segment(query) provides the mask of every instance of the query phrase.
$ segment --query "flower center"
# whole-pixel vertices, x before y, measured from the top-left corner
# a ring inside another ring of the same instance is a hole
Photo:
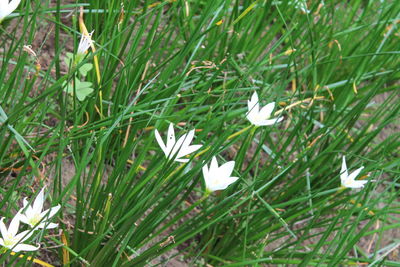
[[[215,186],[219,185],[221,183],[221,179],[220,178],[216,178],[212,180],[212,185]]]
[[[35,214],[29,219],[29,223],[32,227],[34,226],[40,222],[42,218],[41,218],[40,214],[37,213]]]
[[[352,184],[352,181],[348,180],[346,180],[343,182],[344,186],[348,187],[349,186]]]
[[[266,120],[270,118],[270,116],[266,116],[262,114],[258,113],[257,115],[257,119],[261,121],[262,120]]]
[[[12,247],[17,243],[20,241],[13,236],[14,235],[9,234],[5,236],[4,241],[4,246],[7,247]]]

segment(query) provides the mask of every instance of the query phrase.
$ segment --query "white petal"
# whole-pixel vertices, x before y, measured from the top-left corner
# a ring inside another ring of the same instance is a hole
[[[167,138],[166,149],[168,152],[167,154],[171,154],[171,152],[174,146],[176,141],[173,125],[171,122],[168,129],[168,134]]]
[[[91,38],[93,31],[88,35],[86,34],[82,34],[80,42],[78,46],[78,50],[77,53],[78,55],[82,55],[86,54],[87,51],[91,46],[93,42]]]
[[[206,164],[202,167],[203,177],[206,185],[207,185],[209,181],[209,170],[207,164]]]
[[[188,134],[187,134],[185,139],[182,145],[183,149],[185,147],[189,147],[190,144],[194,137],[195,132],[194,128],[193,130],[190,130]]]
[[[231,184],[238,180],[238,177],[226,177],[228,178],[221,179],[219,183],[209,185],[208,189],[211,191],[223,190],[225,189]]]
[[[357,177],[364,167],[363,166],[359,168],[349,175],[347,179],[350,180],[355,180],[356,176]]]
[[[181,150],[180,148],[177,158],[178,156],[179,158],[185,156],[189,154],[191,154],[191,153],[196,151],[202,147],[202,145],[191,145],[193,146],[186,147],[182,146]]]
[[[169,151],[167,151],[167,149],[157,129],[156,128],[155,133],[156,140],[166,156],[167,156]]]
[[[348,171],[347,169],[345,156],[343,156],[342,161],[342,165],[340,173],[340,177],[342,182],[346,180],[348,176]]]
[[[57,223],[40,223],[37,227],[37,228],[46,229],[53,229],[59,226],[58,225]]]
[[[19,241],[22,242],[31,237],[34,232],[32,229],[31,230],[27,230],[20,233],[16,235],[15,234],[15,239],[17,240],[21,240]]]
[[[248,112],[247,116],[253,118],[258,115],[259,111],[259,101],[258,97],[257,92],[254,92],[250,100],[247,102],[248,106]]]
[[[10,11],[11,14],[16,8],[17,8],[21,1],[22,0],[13,0],[9,3],[8,7]]]
[[[347,185],[346,187],[351,188],[363,188],[364,186],[368,181],[369,180],[356,180],[358,181],[352,180],[354,181],[350,181]]]
[[[184,163],[189,162],[189,159],[175,158],[174,161]]]
[[[23,213],[24,207],[20,208],[22,209],[19,209],[16,215],[17,216],[21,217],[23,215],[22,211]]]
[[[214,158],[212,158],[209,171],[210,175],[213,175],[213,173],[218,172],[218,164],[217,160],[215,156],[212,157]]]
[[[248,101],[248,114],[258,114],[259,112],[259,103],[257,102]]]
[[[3,221],[4,219],[4,217],[0,219],[0,229],[2,237],[5,238],[7,236],[8,232],[7,228],[4,223]]]
[[[43,187],[35,199],[32,207],[34,212],[40,214],[43,208],[44,200],[44,193],[45,187]]]
[[[230,161],[224,164],[219,167],[218,172],[220,179],[225,179],[225,177],[229,177],[231,175],[234,168],[235,163],[234,161]]]
[[[34,216],[36,214],[31,205],[28,205],[27,209],[26,210],[25,214],[28,218]]]
[[[29,220],[26,215],[21,214],[19,217],[20,221],[26,224],[30,224],[29,221]]]
[[[0,8],[0,22],[7,16],[9,15],[7,6],[6,8]],[[4,2],[6,0],[0,0]],[[4,3],[0,3],[2,6],[3,4]]]
[[[20,244],[16,245],[13,249],[12,247],[12,251],[16,252],[25,251],[34,251],[39,249],[41,247],[39,246],[35,247],[35,246],[24,244]]]
[[[56,206],[51,208],[44,211],[40,214],[40,218],[50,219],[51,218],[58,212],[61,206],[59,205]]]
[[[256,125],[261,126],[266,126],[273,125],[282,121],[283,119],[283,117],[279,117],[279,118],[272,119],[259,121]]]
[[[248,103],[249,110],[253,108],[255,105],[259,103],[259,100],[257,92],[255,91],[252,96],[249,102]],[[257,111],[258,113],[258,108]]]
[[[257,120],[258,114],[259,113],[253,114],[255,113],[249,113],[249,115],[248,113],[246,117],[250,122],[250,123],[254,125],[259,126],[258,119]]]
[[[270,118],[273,110],[274,110],[275,104],[275,102],[272,102],[270,103],[265,106],[260,110],[259,115],[261,118],[266,119]]]
[[[7,1],[3,0],[0,4],[1,4],[0,9],[0,21],[4,19],[5,17],[9,15],[17,8],[21,1],[22,0],[14,0],[9,3],[8,4],[8,0]]]
[[[193,129],[185,136],[184,141],[180,149],[179,150],[177,157],[179,158],[185,156],[194,152],[195,151],[196,151],[202,147],[202,145],[194,145],[190,146],[190,144],[194,137],[195,130]]]
[[[18,214],[11,220],[10,226],[9,224],[8,232],[10,235],[15,236],[17,233],[19,228],[19,224],[20,222]]]
[[[23,209],[25,209],[29,204],[29,203],[26,197],[23,199]]]
[[[181,148],[183,143],[184,142],[186,138],[186,134],[185,134],[183,135],[182,135],[174,145],[173,144],[172,150],[169,155],[170,160],[171,159],[174,158],[174,157]]]
[[[256,91],[251,98],[252,99],[247,101],[248,110],[248,114],[258,114],[260,109],[259,104],[258,95],[257,97]]]
[[[61,207],[62,206],[58,205],[56,206],[55,206],[51,208],[50,209],[50,215],[49,213],[48,218],[52,218],[60,209]]]

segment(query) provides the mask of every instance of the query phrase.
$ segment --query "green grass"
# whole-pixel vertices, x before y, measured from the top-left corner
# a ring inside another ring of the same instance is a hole
[[[33,264],[29,256],[56,266],[154,266],[168,263],[175,258],[189,265],[236,266],[349,266],[363,263],[372,266],[399,266],[398,248],[399,210],[400,163],[399,40],[400,1],[325,1],[325,6],[319,7],[317,1],[308,1],[311,12],[307,15],[286,1],[181,0],[173,1],[54,1],[22,0],[17,10],[2,23],[0,29],[0,139],[0,215],[7,223],[21,207],[23,197],[33,198],[44,184],[48,186],[52,205],[61,204],[62,208],[54,222],[58,222],[67,242],[63,242],[59,231],[38,231],[30,241],[41,244],[40,251],[11,255],[9,251],[0,255],[0,263],[24,266]],[[200,154],[193,153],[190,162],[185,164],[167,160],[155,140],[154,129],[158,129],[164,138],[171,121],[178,137],[192,129],[197,129],[193,144],[203,144]],[[227,189],[204,198],[205,188],[201,169],[215,155],[219,162],[236,161],[233,175],[240,179]],[[254,91],[258,92],[262,106],[275,100],[285,121],[273,126],[251,128],[246,116],[247,103]],[[68,66],[63,62],[67,52],[76,53],[80,37],[79,6],[85,7],[84,22],[89,32],[93,31],[96,49],[76,66]],[[362,190],[341,189],[339,177],[342,155],[346,156],[350,172],[365,165],[362,175],[371,180]],[[91,83],[95,91],[82,101],[64,92],[66,84],[76,77]],[[94,68],[84,78],[78,71],[86,63],[94,63],[95,57],[99,60],[100,80]],[[30,43],[37,54],[37,60],[22,49]]]

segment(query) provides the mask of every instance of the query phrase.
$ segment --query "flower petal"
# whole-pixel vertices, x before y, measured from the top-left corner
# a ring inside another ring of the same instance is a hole
[[[259,106],[259,101],[258,97],[257,92],[254,92],[250,100],[249,99],[247,103],[248,107],[247,117],[246,115],[246,117],[252,122],[253,119],[256,118],[259,112],[260,107]]]
[[[187,134],[185,134],[181,136],[178,140],[173,146],[172,150],[169,155],[169,158],[172,159],[173,159],[179,150],[181,149],[182,145],[186,138]],[[178,155],[177,157],[179,158]]]
[[[77,55],[80,56],[84,56],[87,52],[88,50],[94,42],[93,41],[91,37],[92,37],[94,31],[90,32],[92,33],[85,34],[87,33],[82,33],[80,42],[78,46]]]
[[[251,100],[247,102],[248,106],[248,111],[246,117],[250,120],[255,118],[258,116],[260,107],[259,106],[258,97],[256,92],[255,92],[252,97]]]
[[[175,134],[174,130],[173,125],[171,122],[168,129],[168,134],[167,138],[166,149],[168,153],[166,154],[170,155],[172,150],[174,146],[176,141]]]
[[[272,102],[270,103],[265,106],[260,110],[259,115],[261,118],[266,119],[270,118],[273,110],[274,110],[275,106],[275,102]]]
[[[248,101],[248,114],[253,114],[251,115],[258,114],[259,112],[259,104],[258,102],[253,104],[251,101]]]
[[[56,205],[58,206],[53,207],[42,212],[39,216],[44,224],[45,222],[46,224],[46,221],[53,217],[59,210],[61,206],[60,205]]]
[[[40,214],[43,208],[44,200],[44,193],[45,187],[43,187],[35,199],[32,207],[34,212]]]
[[[22,222],[26,224],[30,224],[29,221],[28,217],[26,215],[22,214],[19,216],[20,222]]]
[[[23,209],[25,209],[29,204],[29,203],[26,197],[23,199]]]
[[[195,131],[195,129],[191,129],[193,130],[190,130],[188,134],[186,136],[182,145],[183,148],[191,146],[190,145],[190,144],[194,137]]]
[[[30,229],[32,230],[27,230],[20,233],[14,236],[16,237],[13,237],[17,240],[19,240],[19,242],[23,242],[27,239],[31,237],[34,232],[34,229]]]
[[[364,168],[363,166],[359,168],[349,175],[347,179],[351,181],[354,180],[355,180],[355,179],[363,169]]]
[[[163,151],[166,156],[168,155],[168,153],[167,148],[162,139],[157,129],[156,128],[155,133],[156,140],[159,145]]]
[[[250,121],[250,123],[254,125],[258,125],[257,117],[258,113],[255,113],[251,111],[251,112],[247,114],[246,118]]]
[[[33,206],[29,205],[28,206],[26,209],[25,215],[28,217],[30,217],[34,215],[35,213],[35,212],[32,207]]]
[[[184,135],[180,138],[184,137],[184,140],[181,147],[178,152],[177,157],[180,158],[189,154],[197,150],[202,146],[200,145],[196,145],[190,146],[190,144],[194,137],[195,132],[194,128],[193,130],[189,131],[189,133],[185,135]],[[177,143],[180,141],[179,139]]]
[[[225,189],[231,184],[235,182],[240,178],[237,177],[229,177],[219,180],[219,183],[214,183],[216,184],[209,185],[208,189],[211,191],[223,190]]]
[[[38,228],[33,230],[36,230],[40,228],[41,229],[53,229],[58,227],[58,225],[59,224],[55,223],[43,222],[45,223],[41,223],[35,228]]]
[[[347,179],[348,175],[348,171],[347,169],[345,156],[343,156],[342,161],[342,165],[341,169],[340,174],[341,181],[345,181]]]
[[[22,0],[14,0],[9,3],[7,2],[9,1],[2,1],[1,5],[2,5],[0,9],[0,21],[4,19],[5,17],[9,15],[17,8],[21,1]]]
[[[256,108],[257,114],[259,110],[258,104],[259,106],[259,100],[257,92],[255,91],[252,96],[251,98],[248,102],[248,109],[249,111],[255,108]]]
[[[174,161],[184,163],[189,162],[189,159],[175,158]],[[172,158],[173,157],[169,158],[172,159]]]
[[[266,120],[261,121],[256,124],[256,125],[260,126],[264,126],[273,125],[282,121],[283,119],[283,117],[278,117],[278,118]]]
[[[17,215],[15,215],[13,219],[12,219],[8,229],[8,234],[13,235],[11,236],[15,236],[17,234],[19,227],[20,222],[18,213]]]
[[[0,219],[0,231],[3,238],[5,238],[7,236],[8,232],[7,228],[3,221],[4,219],[4,217]]]
[[[45,211],[40,214],[41,218],[45,217],[47,218],[51,218],[60,210],[61,206],[60,205],[56,205],[58,206],[55,206]]]
[[[222,179],[228,178],[232,173],[233,169],[234,169],[235,161],[229,161],[219,167],[218,172],[218,176]]]
[[[202,147],[202,145],[194,145],[186,147],[182,146],[183,147],[179,150],[177,158],[178,156],[179,158],[187,155],[192,153],[196,151]]]
[[[12,251],[16,252],[25,251],[34,251],[39,249],[40,247],[40,245],[36,247],[31,245],[23,244],[20,244],[16,245],[13,249],[12,247]]]
[[[353,188],[363,188],[364,186],[368,181],[368,180],[354,180],[350,182],[348,186],[348,187]]]
[[[209,181],[209,170],[207,164],[206,164],[202,167],[203,177],[206,185],[207,185]]]
[[[218,164],[217,160],[215,156],[213,156],[211,162],[209,171],[210,175],[212,175],[216,172],[218,172]]]
[[[9,3],[8,7],[10,11],[11,9],[10,13],[11,13],[17,8],[21,1],[22,0],[13,0]]]

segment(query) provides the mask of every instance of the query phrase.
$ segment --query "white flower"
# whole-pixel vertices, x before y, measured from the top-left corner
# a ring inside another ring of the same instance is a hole
[[[207,191],[212,192],[218,190],[222,190],[227,188],[231,184],[238,180],[238,177],[230,177],[234,168],[235,162],[231,161],[227,162],[219,167],[215,156],[214,158],[213,156],[209,170],[206,164],[202,169]]]
[[[49,219],[53,217],[60,209],[60,205],[51,208],[43,211],[44,197],[44,187],[39,193],[35,199],[33,205],[29,205],[29,203],[26,198],[22,201],[24,206],[19,213],[20,221],[28,225],[33,228],[52,229],[58,226],[58,224],[52,223],[49,222]],[[22,214],[21,211],[25,211]]]
[[[0,0],[0,22],[6,17],[12,13],[18,6],[20,4],[21,0],[12,0],[10,3],[9,0]]]
[[[310,11],[307,6],[307,4],[305,0],[294,0],[296,1],[291,1],[291,4],[294,4],[296,8],[301,10],[304,13],[310,13]]]
[[[9,249],[15,252],[24,251],[31,251],[38,250],[39,246],[36,247],[31,245],[25,244],[21,244],[33,234],[33,230],[27,230],[17,234],[19,227],[19,218],[17,214],[12,220],[8,228],[6,226],[3,221],[5,219],[1,217],[0,224],[0,229],[2,237],[0,240],[0,245]]]
[[[80,42],[78,46],[78,48],[77,55],[81,57],[85,55],[87,52],[87,51],[91,46],[93,42],[93,41],[91,38],[93,31],[88,35],[84,34],[82,34]]]
[[[202,147],[202,145],[194,145],[190,146],[190,144],[193,139],[195,131],[193,128],[189,133],[182,135],[176,142],[174,130],[172,122],[169,126],[167,139],[166,146],[164,143],[158,131],[155,129],[155,136],[158,143],[161,148],[168,159],[174,159],[178,162],[187,162],[190,160],[181,158],[193,152],[194,152]]]
[[[345,156],[343,156],[342,166],[341,168],[340,177],[341,181],[341,185],[348,188],[361,188],[369,181],[365,180],[357,180],[356,182],[355,178],[357,177],[364,167],[363,166],[359,168],[349,175],[346,164]]]
[[[307,1],[305,0],[296,0],[288,2],[296,7],[295,8],[299,9],[304,13],[309,14],[311,12],[308,8],[307,5]],[[324,6],[325,4],[323,0],[322,2],[321,0],[320,5]]]
[[[275,102],[272,102],[260,109],[258,96],[256,92],[254,92],[251,98],[252,99],[248,101],[248,108],[247,119],[254,125],[259,126],[263,126],[272,125],[279,122],[283,120],[283,117],[282,117],[271,119],[270,118],[275,106]]]

